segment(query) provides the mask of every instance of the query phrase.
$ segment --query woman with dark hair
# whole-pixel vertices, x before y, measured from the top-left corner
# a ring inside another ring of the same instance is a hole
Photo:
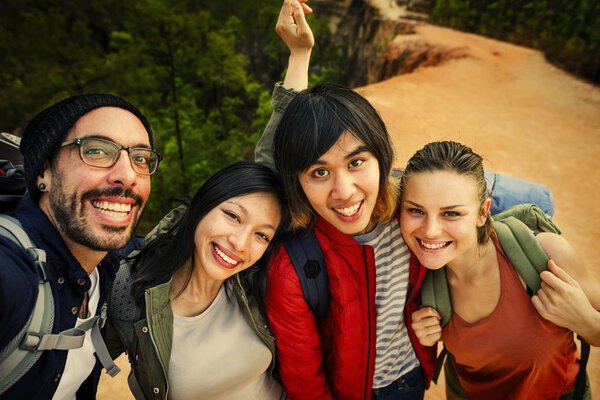
[[[109,304],[109,348],[113,357],[127,349],[132,368],[129,383],[136,398],[174,398],[178,399],[241,398],[279,399],[283,395],[281,386],[274,380],[275,346],[261,313],[264,260],[276,241],[281,227],[286,225],[285,209],[282,204],[283,192],[278,178],[268,167],[255,163],[241,162],[228,167],[211,176],[198,190],[182,216],[169,215],[146,239],[146,245],[131,261],[122,265],[115,283]]]
[[[440,314],[432,308],[424,307],[412,314],[413,326],[422,345],[433,346],[441,339],[453,357],[450,362],[458,380],[450,379],[454,374],[446,374],[447,398],[458,398],[461,388],[468,399],[572,399],[576,375],[579,369],[573,332],[579,334],[591,345],[600,345],[600,288],[577,253],[563,237],[551,232],[541,232],[534,238],[549,257],[548,270],[541,273],[541,289],[530,299],[525,285],[501,245],[490,215],[491,200],[487,191],[481,157],[466,146],[455,142],[430,142],[409,160],[402,180],[401,225],[404,239],[421,264],[432,270],[445,269],[452,306],[452,315],[442,330],[440,323]],[[588,393],[582,398],[592,398],[587,387]]]

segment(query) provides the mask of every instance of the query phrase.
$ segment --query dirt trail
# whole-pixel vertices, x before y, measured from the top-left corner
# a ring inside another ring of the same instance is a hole
[[[380,112],[387,124],[397,149],[397,164],[402,165],[419,148],[433,140],[458,140],[472,147],[486,159],[486,168],[546,183],[553,192],[556,204],[555,220],[565,235],[580,253],[596,279],[600,280],[600,248],[597,224],[600,219],[600,105],[600,88],[581,81],[549,64],[539,52],[478,36],[424,24],[417,27],[414,39],[423,39],[430,44],[459,50],[468,57],[449,61],[442,65],[426,68],[356,90],[369,99]],[[600,350],[593,349],[588,369],[594,394],[600,394]],[[425,398],[431,399],[445,398],[440,387],[434,387]],[[399,41],[413,39],[399,36]]]
[[[484,157],[488,169],[542,182],[551,187],[557,206],[555,220],[565,235],[579,251],[597,279],[600,279],[600,247],[596,224],[600,221],[600,122],[600,88],[585,83],[550,65],[539,52],[473,35],[427,25],[416,27],[418,37],[424,38],[428,43],[456,49],[468,56],[434,67],[426,68],[359,89],[379,110],[388,125],[397,150],[397,164],[401,165],[420,147],[433,140],[452,139],[470,145]],[[127,370],[114,379],[102,377],[98,399],[130,399],[126,381]],[[600,350],[593,349],[588,369],[594,393],[600,395]],[[427,392],[426,399],[444,399],[442,383]],[[122,356],[118,363],[124,368],[128,362]]]

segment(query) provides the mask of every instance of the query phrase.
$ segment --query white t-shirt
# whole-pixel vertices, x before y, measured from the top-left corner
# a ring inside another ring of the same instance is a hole
[[[267,347],[248,324],[231,290],[227,297],[224,284],[214,301],[204,312],[197,316],[187,317],[174,314],[173,339],[168,375],[169,385],[169,399],[183,400],[188,399],[221,399],[259,400],[280,399],[282,392],[280,385],[266,372],[272,360],[272,355]]]
[[[60,381],[52,400],[75,400],[77,391],[81,385],[88,377],[92,373],[96,360],[94,356],[95,352],[91,339],[91,330],[88,330],[85,334],[84,342],[82,347],[77,349],[69,350],[64,370]],[[89,318],[85,319],[78,318],[75,326],[78,326],[95,316],[99,300],[99,274],[96,268],[90,275],[91,286],[88,292],[89,297],[88,306]]]

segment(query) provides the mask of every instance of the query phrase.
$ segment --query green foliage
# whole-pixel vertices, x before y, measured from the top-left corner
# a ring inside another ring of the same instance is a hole
[[[432,21],[439,24],[504,40],[536,48],[544,52],[548,59],[579,75],[600,84],[600,2],[595,0],[436,0],[432,15]]]
[[[156,147],[164,159],[157,174],[153,178],[153,191],[140,228],[142,234],[178,201],[186,201],[210,174],[230,163],[243,159],[253,159],[253,148],[271,114],[270,95],[273,83],[280,80],[290,54],[274,31],[282,0],[255,0],[251,2],[235,0],[90,0],[86,2],[69,0],[3,0],[0,4],[0,53],[3,57],[0,73],[0,130],[18,133],[37,111],[62,98],[83,92],[109,92],[125,97],[147,115],[153,127]],[[311,25],[320,42],[312,57],[311,82],[336,81],[341,52],[331,42],[326,19],[309,16]]]

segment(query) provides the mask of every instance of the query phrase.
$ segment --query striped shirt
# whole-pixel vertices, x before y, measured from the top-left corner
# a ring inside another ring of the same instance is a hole
[[[399,223],[395,218],[384,224],[378,224],[370,233],[354,236],[361,245],[369,245],[374,249],[376,270],[376,308],[377,312],[376,335],[376,352],[373,388],[381,388],[387,386],[404,374],[420,365],[410,341],[403,314],[407,294],[409,277],[410,253],[401,235]]]

